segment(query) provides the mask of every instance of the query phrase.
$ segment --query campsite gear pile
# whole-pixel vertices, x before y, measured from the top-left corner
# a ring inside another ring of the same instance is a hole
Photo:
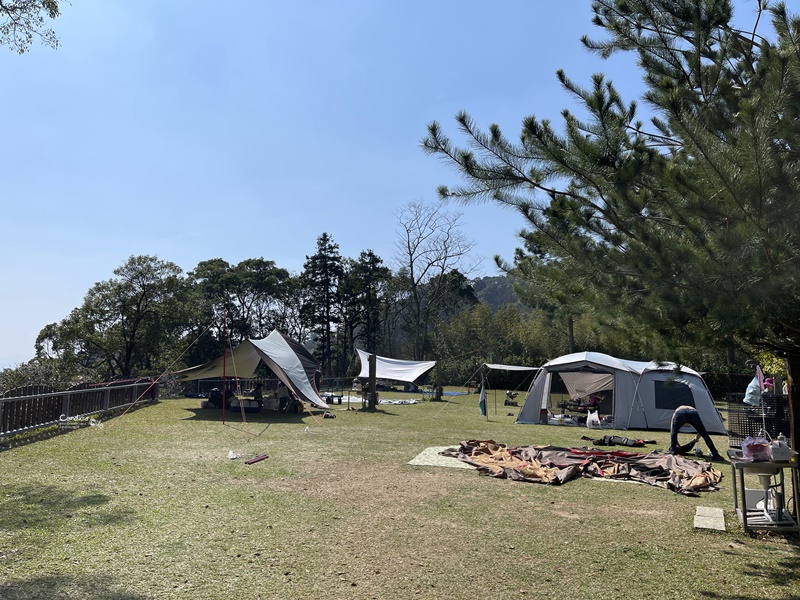
[[[564,448],[545,446],[523,446],[515,447],[499,444],[492,440],[470,440],[461,442],[460,447],[444,450],[440,454],[453,457],[476,467],[481,474],[527,482],[559,485],[579,477],[612,479],[636,481],[663,488],[688,496],[698,496],[701,491],[717,491],[723,473],[712,468],[709,462],[698,462],[679,456],[654,452],[646,454],[624,451]]]
[[[630,447],[643,447],[647,444],[655,444],[656,440],[630,439],[630,438],[613,435],[607,435],[597,439],[593,439],[584,435],[579,439],[591,441],[595,446],[618,446],[618,445]]]

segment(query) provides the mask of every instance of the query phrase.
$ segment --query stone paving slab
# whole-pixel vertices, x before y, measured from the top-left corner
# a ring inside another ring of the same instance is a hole
[[[720,531],[725,531],[724,510],[720,508],[697,506],[694,521],[694,529],[708,529]]]

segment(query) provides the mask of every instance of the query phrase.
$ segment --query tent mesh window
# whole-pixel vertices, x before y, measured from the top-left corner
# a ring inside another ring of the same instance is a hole
[[[762,429],[774,440],[781,432],[788,438],[789,430],[788,396],[779,394],[762,394],[761,406],[751,406],[743,402],[744,393],[729,393],[726,397],[728,412],[727,426],[729,438],[729,447],[734,448],[740,448],[744,439],[750,436],[755,437],[759,435]]]
[[[685,384],[679,382],[659,381],[654,381],[655,391],[655,408],[663,410],[674,410],[681,406],[688,406],[695,407],[695,401],[691,389]]]

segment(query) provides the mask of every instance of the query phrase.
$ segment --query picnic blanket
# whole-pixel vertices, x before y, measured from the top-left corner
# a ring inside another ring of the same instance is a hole
[[[615,479],[635,481],[667,489],[688,496],[698,496],[700,492],[716,491],[723,475],[708,462],[692,460],[681,456],[652,452],[645,454],[626,451],[563,448],[550,446],[509,446],[490,440],[468,440],[461,443],[459,447],[443,450],[440,454],[453,457],[476,467],[481,474],[527,482],[560,485],[578,477]]]

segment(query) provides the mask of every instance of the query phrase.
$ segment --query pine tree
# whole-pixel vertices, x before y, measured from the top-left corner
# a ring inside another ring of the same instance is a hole
[[[319,336],[322,348],[316,354],[323,364],[324,375],[329,376],[333,374],[331,361],[332,357],[332,337],[340,317],[340,299],[338,293],[339,282],[343,274],[342,258],[337,245],[329,234],[323,233],[317,240],[317,253],[311,256],[307,256],[302,277],[306,303],[301,309],[301,316],[311,330]]]
[[[582,120],[565,110],[563,132],[532,115],[524,120],[519,143],[511,142],[494,124],[484,133],[465,112],[456,117],[470,147],[455,147],[436,122],[429,125],[423,148],[459,168],[467,183],[453,189],[442,187],[439,194],[468,202],[489,199],[521,211],[530,226],[514,265],[519,274],[547,279],[554,290],[562,286],[579,293],[570,302],[631,322],[666,339],[676,358],[688,343],[722,347],[741,342],[767,347],[788,357],[790,378],[800,376],[800,232],[798,209],[800,196],[800,20],[788,14],[782,2],[769,9],[773,28],[766,38],[756,29],[767,19],[759,19],[751,32],[733,26],[731,2],[724,0],[598,0],[593,3],[594,21],[608,36],[600,41],[583,38],[586,48],[604,58],[619,52],[635,53],[646,87],[643,98],[653,115],[647,127],[637,119],[637,103],[626,104],[604,74],[595,75],[589,87],[581,87],[560,71],[558,76],[564,88],[579,100],[588,117]],[[793,441],[797,443],[799,407],[792,385]]]

